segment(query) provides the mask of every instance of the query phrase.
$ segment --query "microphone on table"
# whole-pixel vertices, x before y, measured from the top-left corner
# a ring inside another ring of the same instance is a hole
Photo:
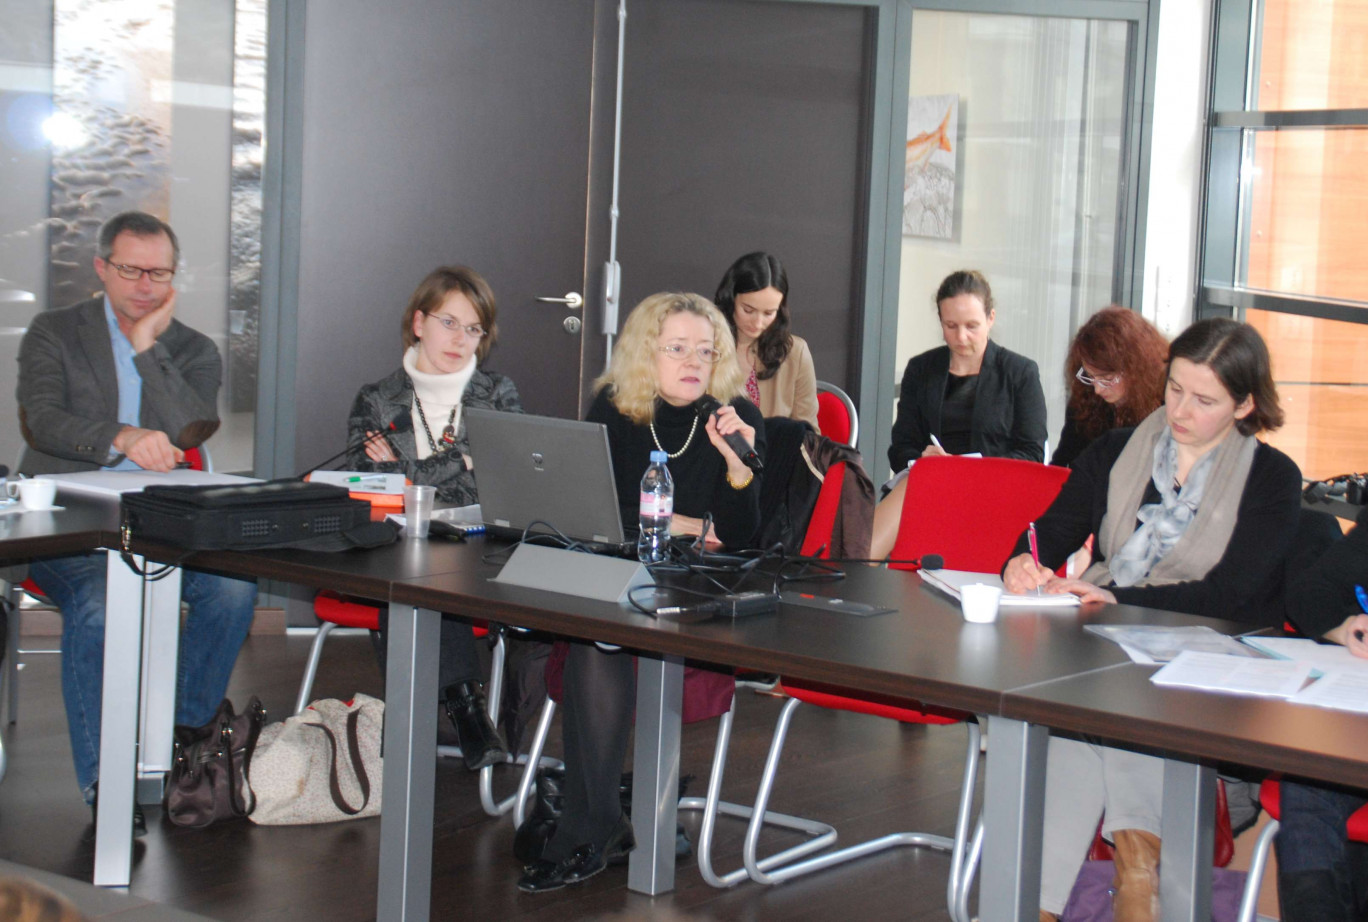
[[[413,429],[412,414],[408,412],[402,412],[388,423],[386,428],[380,431],[362,438],[353,443],[350,443],[339,452],[323,461],[308,468],[295,478],[302,479],[315,471],[322,469],[345,455],[365,446],[375,440]]]
[[[758,472],[763,471],[763,463],[754,449],[739,432],[730,432],[722,436],[727,445],[733,450],[744,464],[752,470]],[[697,406],[700,412],[707,416],[713,416],[722,408],[722,404],[712,394],[706,394],[698,401]]]

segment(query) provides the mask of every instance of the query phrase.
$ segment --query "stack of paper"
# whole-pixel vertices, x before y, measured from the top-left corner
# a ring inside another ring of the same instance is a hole
[[[917,572],[926,583],[959,600],[962,586],[978,583],[1000,587],[1004,584],[997,574],[945,569],[933,570],[922,569]],[[999,605],[1041,607],[1074,607],[1080,605],[1078,597],[1071,594],[1014,594],[1004,592]]]
[[[1311,666],[1282,660],[1254,659],[1243,656],[1188,651],[1180,653],[1169,663],[1150,677],[1154,684],[1259,696],[1286,698],[1296,694],[1309,679]]]
[[[1174,627],[1154,625],[1089,625],[1085,626],[1086,630],[1113,641],[1120,645],[1134,662],[1145,664],[1167,663],[1184,651],[1214,653],[1240,657],[1255,657],[1259,655],[1232,638],[1205,626],[1188,626]]]
[[[78,494],[117,497],[129,492],[140,492],[151,485],[169,485],[182,486],[238,484],[260,482],[255,478],[186,469],[177,469],[166,473],[150,471],[122,471],[104,470],[70,473],[37,475],[42,479],[50,479],[56,482],[59,494]]]

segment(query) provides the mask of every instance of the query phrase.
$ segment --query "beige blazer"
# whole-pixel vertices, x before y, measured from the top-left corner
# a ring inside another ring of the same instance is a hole
[[[765,417],[782,416],[806,421],[816,430],[820,431],[818,424],[815,368],[809,347],[801,337],[793,336],[793,344],[789,354],[773,377],[758,381],[761,414]]]

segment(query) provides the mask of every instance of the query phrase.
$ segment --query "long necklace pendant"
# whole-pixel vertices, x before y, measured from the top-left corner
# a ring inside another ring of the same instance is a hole
[[[449,424],[444,427],[440,438],[442,442],[449,447],[455,444],[456,436],[455,430],[453,425]]]

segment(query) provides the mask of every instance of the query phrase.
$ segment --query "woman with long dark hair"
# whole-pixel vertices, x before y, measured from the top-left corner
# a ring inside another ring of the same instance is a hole
[[[760,408],[763,417],[783,416],[803,420],[818,430],[815,368],[809,347],[804,340],[790,332],[789,283],[785,269],[777,258],[765,252],[753,252],[740,257],[727,271],[717,289],[714,303],[727,319],[736,342],[737,359],[744,377],[745,394]]]

